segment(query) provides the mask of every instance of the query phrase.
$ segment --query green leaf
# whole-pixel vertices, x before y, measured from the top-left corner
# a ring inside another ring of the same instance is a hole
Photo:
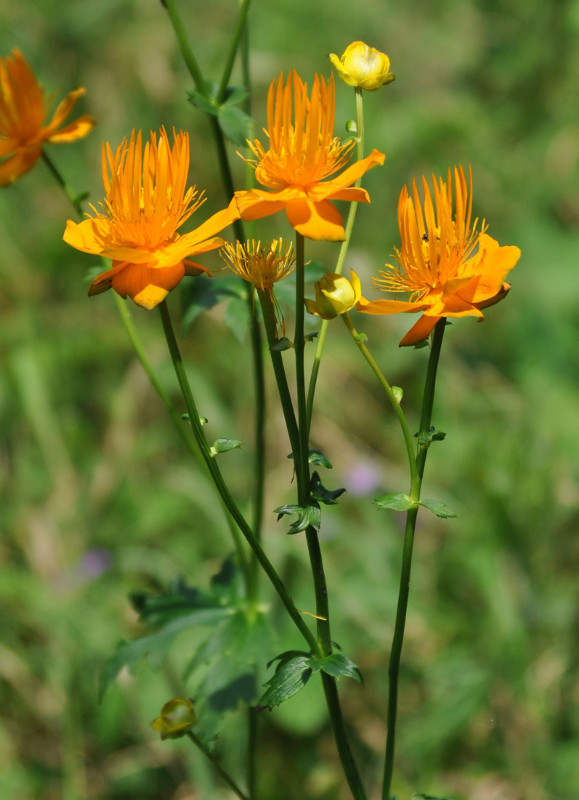
[[[428,500],[421,500],[419,504],[432,512],[432,513],[441,518],[455,518],[457,515],[445,504],[442,501]]]
[[[380,509],[388,509],[398,511],[405,511],[413,507],[415,504],[405,493],[397,493],[395,494],[388,494],[375,499],[374,502]]]
[[[309,463],[318,466],[322,466],[331,469],[332,465],[330,462],[321,451],[313,449],[309,451],[308,459]]]
[[[265,684],[268,688],[259,701],[258,709],[272,709],[299,692],[307,683],[312,674],[311,656],[300,654],[284,660],[280,661],[272,678]]]
[[[218,116],[220,109],[213,97],[208,97],[196,90],[188,90],[187,93],[188,100],[196,107],[203,112],[212,116]]]
[[[251,119],[246,113],[236,106],[227,104],[222,106],[219,112],[218,119],[219,125],[225,137],[237,145],[244,145],[251,132]]]
[[[454,800],[448,797],[444,798],[436,796],[433,796],[422,793],[416,793],[412,795],[412,800]]]
[[[310,486],[310,490],[312,498],[327,505],[337,504],[337,500],[346,490],[342,488],[335,490],[329,490],[324,487],[321,481],[318,472],[314,471],[311,478]]]
[[[334,653],[321,659],[315,659],[321,670],[335,678],[342,676],[351,677],[359,683],[363,682],[362,676],[360,670],[354,662],[342,653]]]
[[[244,288],[242,279],[232,274],[224,278],[215,280],[204,275],[199,276],[186,284],[186,288],[182,293],[182,323],[185,330],[187,330],[199,314],[214,307],[225,299],[244,297]]]
[[[218,454],[230,451],[230,450],[240,448],[242,444],[241,440],[236,440],[224,438],[218,438],[214,443],[210,449],[211,455],[214,456]]]
[[[250,307],[246,298],[240,297],[233,297],[227,304],[224,320],[226,325],[231,331],[238,342],[242,344],[244,343],[250,323]]]
[[[304,336],[304,341],[307,342],[311,342],[316,338],[318,337],[319,333],[319,331],[315,331],[307,333]]]
[[[271,344],[270,350],[277,351],[281,352],[293,348],[293,342],[289,338],[284,336],[276,341],[272,346]]]
[[[319,506],[315,501],[304,507],[297,505],[283,505],[274,510],[278,515],[278,521],[285,515],[297,515],[297,520],[293,522],[288,531],[288,534],[295,534],[300,532],[311,526],[319,531],[321,520],[321,515]]]
[[[234,105],[239,103],[246,99],[249,95],[248,91],[245,87],[239,86],[229,86],[226,91],[225,97],[224,104]]]

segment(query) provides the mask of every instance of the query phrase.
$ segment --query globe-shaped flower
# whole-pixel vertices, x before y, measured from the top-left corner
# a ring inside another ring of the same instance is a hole
[[[327,273],[318,281],[314,285],[316,296],[316,301],[305,299],[306,310],[311,314],[327,320],[332,319],[355,308],[361,297],[361,285],[357,274],[350,270],[350,281],[343,275],[336,273]]]
[[[348,85],[370,91],[376,90],[382,86],[395,80],[394,73],[389,72],[390,62],[386,54],[360,41],[356,41],[349,45],[340,58],[332,52],[329,57],[339,76]]]

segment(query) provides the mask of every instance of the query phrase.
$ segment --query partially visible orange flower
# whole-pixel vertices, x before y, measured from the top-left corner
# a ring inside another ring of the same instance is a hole
[[[292,70],[284,87],[283,74],[271,83],[268,94],[266,134],[269,140],[269,149],[265,148],[258,139],[248,143],[255,159],[247,161],[255,167],[256,180],[269,191],[258,189],[236,192],[235,198],[243,220],[252,220],[267,216],[285,209],[288,220],[297,232],[308,238],[320,240],[341,241],[345,236],[341,215],[330,200],[369,202],[369,196],[365,189],[351,185],[369,169],[384,162],[385,155],[374,149],[369,156],[353,164],[332,179],[348,162],[354,143],[353,139],[343,144],[333,134],[335,107],[335,95],[333,75],[327,84],[322,77],[315,76],[310,99],[305,82]]]
[[[30,170],[41,156],[43,144],[47,142],[55,144],[69,142],[85,137],[92,129],[95,123],[91,116],[85,114],[62,128],[63,121],[70,115],[79,97],[85,93],[85,88],[80,88],[68,94],[57,107],[49,123],[47,121],[51,97],[46,94],[37,82],[34,74],[19,51],[15,49],[10,56],[0,60],[0,160],[0,186],[7,186]]]
[[[194,187],[186,188],[189,168],[189,138],[187,133],[175,133],[172,148],[166,130],[162,129],[159,138],[152,132],[143,152],[141,131],[120,143],[114,155],[108,143],[103,143],[102,171],[107,200],[99,204],[99,210],[91,206],[94,215],[79,224],[69,220],[63,239],[70,245],[82,251],[113,259],[113,267],[94,278],[88,295],[95,295],[112,288],[123,297],[129,296],[139,305],[151,311],[186,276],[210,271],[186,257],[219,248],[225,241],[215,235],[240,216],[233,206],[216,213],[194,230],[181,235],[177,231],[206,199]]]
[[[482,308],[495,304],[505,297],[511,287],[504,279],[520,258],[521,250],[514,246],[501,246],[485,232],[486,226],[483,219],[479,230],[478,219],[472,220],[472,175],[470,171],[468,188],[462,167],[454,167],[454,212],[452,174],[449,168],[446,182],[433,176],[434,203],[425,177],[423,178],[424,212],[414,180],[412,198],[405,185],[399,198],[398,217],[402,245],[395,253],[396,265],[387,264],[374,283],[387,292],[408,293],[408,300],[378,300],[371,302],[362,297],[357,307],[359,311],[376,315],[423,311],[422,316],[401,341],[400,345],[414,345],[426,339],[440,318],[472,316],[483,319]]]

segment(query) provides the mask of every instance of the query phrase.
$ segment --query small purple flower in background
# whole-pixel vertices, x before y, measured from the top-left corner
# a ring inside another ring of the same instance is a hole
[[[368,495],[377,489],[382,484],[382,477],[380,468],[375,464],[369,461],[356,461],[350,468],[346,474],[345,481],[347,490],[351,495],[358,496]]]
[[[91,580],[96,578],[107,572],[112,563],[112,554],[108,549],[101,547],[93,547],[86,551],[79,563],[75,571],[80,580]]]

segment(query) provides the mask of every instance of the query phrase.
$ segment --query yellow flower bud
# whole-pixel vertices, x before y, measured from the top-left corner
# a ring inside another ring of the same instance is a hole
[[[346,313],[356,306],[361,296],[361,284],[356,272],[350,271],[350,280],[338,273],[328,273],[315,283],[316,301],[305,299],[305,305],[309,313],[327,320],[332,319],[337,316]]]
[[[151,727],[160,734],[161,740],[179,738],[185,735],[195,724],[197,720],[193,707],[194,701],[190,699],[174,698],[165,704],[161,710],[161,715],[151,723]]]
[[[370,91],[374,91],[395,79],[395,74],[389,72],[390,62],[387,55],[361,41],[356,41],[349,45],[340,58],[335,54],[330,54],[329,58],[343,81],[349,85]]]

